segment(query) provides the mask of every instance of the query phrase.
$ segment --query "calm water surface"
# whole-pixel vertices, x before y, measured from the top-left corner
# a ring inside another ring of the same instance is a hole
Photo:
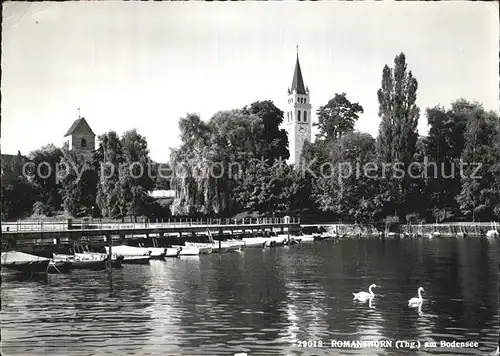
[[[443,239],[382,241],[374,240],[346,240],[335,243],[328,241],[274,249],[248,249],[241,253],[216,254],[152,262],[149,266],[125,266],[120,270],[114,270],[112,281],[106,272],[80,271],[65,275],[50,275],[47,281],[26,281],[4,276],[1,290],[2,318],[2,354],[8,355],[232,355],[237,352],[247,352],[249,356],[258,355],[484,355],[494,350],[498,342],[498,270],[500,242],[483,239]],[[436,341],[477,341],[480,347],[469,349],[454,349],[421,347],[418,351],[406,351],[390,348],[340,349],[330,347],[330,340],[411,340],[423,342]],[[353,302],[352,292],[366,290],[371,283],[379,284],[373,304]],[[418,286],[425,287],[424,302],[420,312],[407,306],[407,299],[416,296]],[[299,340],[323,341],[323,347],[298,348]]]

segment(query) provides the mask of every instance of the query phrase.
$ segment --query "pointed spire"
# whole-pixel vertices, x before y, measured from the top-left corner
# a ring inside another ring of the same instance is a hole
[[[306,94],[306,91],[302,75],[298,56],[298,45],[296,46],[297,50],[297,56],[295,69],[291,88],[291,92],[295,90],[298,94]]]
[[[81,118],[80,107],[77,108],[77,114],[79,120]]]

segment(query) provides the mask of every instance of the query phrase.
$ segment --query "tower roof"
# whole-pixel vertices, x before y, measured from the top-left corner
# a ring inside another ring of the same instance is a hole
[[[298,55],[297,53],[297,58],[295,68],[291,89],[292,93],[294,90],[299,94],[306,94],[306,91],[301,70]]]
[[[95,135],[85,119],[81,117],[76,120],[75,120],[70,128],[64,137],[68,136],[74,133],[77,129],[80,130],[86,131],[91,134],[95,136]]]

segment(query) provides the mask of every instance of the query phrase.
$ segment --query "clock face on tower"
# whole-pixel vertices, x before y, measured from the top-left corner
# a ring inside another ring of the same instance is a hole
[[[300,125],[298,129],[298,132],[302,134],[306,133],[307,129],[305,125]]]

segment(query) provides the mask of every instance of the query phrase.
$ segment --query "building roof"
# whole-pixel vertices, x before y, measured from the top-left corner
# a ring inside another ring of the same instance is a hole
[[[89,132],[93,135],[95,136],[95,135],[89,125],[83,117],[78,118],[80,119],[75,120],[70,128],[64,137],[68,136],[72,134],[78,129],[82,129]]]
[[[295,68],[292,84],[291,89],[292,93],[294,90],[299,94],[306,94],[306,91],[302,75],[299,60],[298,55],[297,53],[297,58]]]

